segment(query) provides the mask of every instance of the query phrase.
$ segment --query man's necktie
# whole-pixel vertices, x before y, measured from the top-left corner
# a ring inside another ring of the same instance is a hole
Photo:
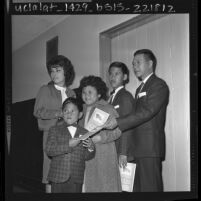
[[[144,82],[142,82],[138,88],[137,87],[135,98],[138,98],[138,94],[141,92],[144,85]]]

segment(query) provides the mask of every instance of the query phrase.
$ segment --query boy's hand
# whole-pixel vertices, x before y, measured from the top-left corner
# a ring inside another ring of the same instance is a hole
[[[77,146],[80,142],[79,138],[73,138],[69,140],[69,147],[73,147]]]
[[[91,150],[94,150],[94,144],[91,138],[88,138],[82,141],[84,147],[85,147]]]

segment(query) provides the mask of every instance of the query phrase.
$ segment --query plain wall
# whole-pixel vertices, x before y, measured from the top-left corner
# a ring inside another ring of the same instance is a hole
[[[13,52],[12,59],[12,101],[13,103],[33,98],[35,97],[41,85],[48,83],[50,79],[46,67],[46,41],[47,41],[56,36],[60,37],[58,46],[59,54],[66,56],[70,59],[75,68],[76,76],[71,88],[75,88],[79,86],[79,82],[82,77],[90,74],[99,75],[100,70],[99,67],[99,33],[105,30],[129,19],[137,15],[73,15],[64,20],[26,45],[19,49]],[[13,19],[16,16],[12,16]]]

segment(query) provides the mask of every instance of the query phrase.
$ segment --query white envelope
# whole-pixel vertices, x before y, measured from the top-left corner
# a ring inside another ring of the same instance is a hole
[[[146,92],[142,92],[138,94],[138,98],[140,98],[144,96],[146,96]]]
[[[121,167],[121,168],[119,167],[121,181],[122,189],[123,191],[132,192],[133,190],[134,180],[135,174],[136,164],[132,163],[127,163],[127,165],[125,169]]]
[[[113,107],[116,109],[120,107],[121,106],[117,105]]]

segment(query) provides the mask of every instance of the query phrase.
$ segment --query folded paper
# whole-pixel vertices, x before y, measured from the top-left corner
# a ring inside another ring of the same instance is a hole
[[[121,167],[119,167],[121,180],[122,190],[122,191],[133,192],[134,179],[135,175],[136,164],[132,163],[127,163],[127,166],[125,168]]]
[[[98,127],[99,127],[103,126],[106,122],[109,116],[110,115],[106,112],[100,109],[96,108],[95,109],[93,113],[92,113],[91,117],[88,122],[85,128],[89,131],[92,131]]]
[[[88,122],[85,128],[90,132],[88,132],[80,137],[79,138],[80,140],[84,140],[93,135],[102,129],[102,127],[106,122],[109,116],[109,114],[108,113],[103,111],[103,110],[97,108],[96,107],[94,111],[91,116],[91,117]]]
[[[83,135],[81,135],[79,136],[79,140],[84,140],[93,135],[100,130],[97,129],[93,132],[88,132]]]

